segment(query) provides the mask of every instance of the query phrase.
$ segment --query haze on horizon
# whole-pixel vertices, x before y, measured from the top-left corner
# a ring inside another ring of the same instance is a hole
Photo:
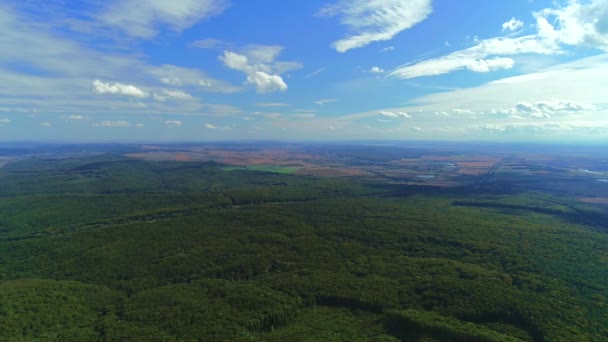
[[[519,0],[500,2],[476,0],[456,3],[448,0],[382,0],[268,1],[188,0],[58,1],[8,0],[0,4],[0,79],[0,141],[47,140],[179,141],[194,140],[290,139],[309,140],[369,139],[378,140],[443,140],[608,142],[608,0]]]

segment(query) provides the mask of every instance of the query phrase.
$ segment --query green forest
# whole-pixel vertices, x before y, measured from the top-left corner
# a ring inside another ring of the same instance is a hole
[[[11,341],[443,341],[608,341],[608,232],[601,209],[571,199],[540,191],[514,192],[466,189],[437,189],[343,178],[301,176],[266,168],[230,168],[214,162],[150,162],[107,154],[85,157],[57,159],[30,158],[4,165],[0,174],[0,340]]]

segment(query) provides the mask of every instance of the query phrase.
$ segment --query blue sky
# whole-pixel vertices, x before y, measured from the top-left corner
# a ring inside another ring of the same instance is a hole
[[[251,1],[241,0],[78,0],[6,0],[0,4],[0,141],[16,140],[169,141],[256,139],[330,140],[353,139],[541,141],[584,141],[607,142],[608,132],[608,0],[550,1],[528,0],[495,1],[411,0],[292,1],[278,0]]]

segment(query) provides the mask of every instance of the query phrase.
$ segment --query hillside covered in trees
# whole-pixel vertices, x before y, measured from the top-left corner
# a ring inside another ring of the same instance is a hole
[[[0,170],[0,340],[115,341],[298,341],[344,340],[407,341],[596,341],[608,339],[608,231],[602,208],[544,191],[526,191],[514,186],[506,192],[503,179],[496,190],[488,180],[473,187],[429,187],[373,181],[369,178],[320,177],[226,167],[213,161],[143,161],[112,153],[60,159],[26,158],[5,164]]]

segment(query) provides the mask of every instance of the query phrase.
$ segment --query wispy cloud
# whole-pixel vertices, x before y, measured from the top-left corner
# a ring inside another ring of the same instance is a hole
[[[192,48],[193,47],[205,49],[223,49],[227,47],[228,45],[223,41],[218,39],[208,38],[206,39],[198,40],[191,43]]]
[[[131,127],[132,125],[130,122],[126,121],[102,121],[98,123],[94,123],[93,126],[100,127]]]
[[[497,37],[477,41],[475,46],[454,52],[438,58],[429,59],[399,67],[388,75],[404,79],[426,76],[440,75],[464,69],[475,72],[487,72],[512,68],[515,62],[510,56],[526,54],[539,54],[552,55],[564,53],[563,46],[586,46],[596,49],[608,51],[608,31],[602,28],[602,16],[608,14],[608,3],[604,0],[595,0],[584,4],[575,0],[571,0],[568,6],[544,10],[534,13],[536,20],[535,33],[517,37]],[[513,31],[522,27],[524,23],[514,19],[503,24],[503,30]]]
[[[327,17],[338,16],[343,24],[349,27],[352,34],[333,43],[332,46],[339,52],[346,52],[352,49],[365,46],[373,42],[390,40],[399,33],[425,20],[432,10],[431,0],[411,0],[407,1],[397,0],[343,0],[334,4],[326,6],[319,11],[318,15]]]
[[[304,78],[309,78],[315,76],[319,74],[325,70],[325,68],[320,68],[304,76]]]
[[[206,129],[213,130],[232,130],[232,127],[224,126],[216,126],[212,124],[206,123],[208,124],[204,124],[204,126]]]
[[[155,68],[151,68],[150,72],[159,79],[161,83],[174,87],[198,87],[198,89],[208,92],[227,93],[233,93],[241,91],[243,87],[235,86],[225,81],[214,79],[203,72],[199,70],[180,67],[172,65],[164,65]]]
[[[157,101],[163,102],[167,100],[168,99],[172,99],[185,101],[193,99],[191,98],[193,97],[189,94],[178,90],[163,90],[162,94],[155,93],[153,97]]]
[[[379,114],[382,116],[390,118],[408,118],[406,119],[412,118],[412,116],[406,112],[401,112],[385,111],[381,111]]]
[[[322,100],[318,100],[314,102],[315,104],[319,105],[323,105],[329,103],[335,102],[338,100],[336,99],[320,99]]]
[[[204,19],[221,13],[227,6],[228,1],[220,0],[175,0],[171,1],[161,0],[123,0],[119,1],[108,1],[105,8],[97,17],[100,22],[111,27],[115,27],[132,37],[141,38],[152,38],[157,35],[160,27],[166,27],[176,32],[180,32],[185,29]]]
[[[289,104],[278,102],[268,102],[264,103],[256,103],[255,106],[260,107],[286,107],[290,106]]]
[[[598,109],[592,104],[583,103],[560,99],[553,99],[551,100],[536,101],[532,103],[523,101],[510,108],[502,109],[493,109],[491,114],[504,115],[514,117],[525,118],[548,119],[557,114],[567,114],[585,112],[589,113]]]
[[[182,121],[176,120],[169,120],[164,122],[165,125],[170,128],[174,128],[181,127],[183,123]]]

